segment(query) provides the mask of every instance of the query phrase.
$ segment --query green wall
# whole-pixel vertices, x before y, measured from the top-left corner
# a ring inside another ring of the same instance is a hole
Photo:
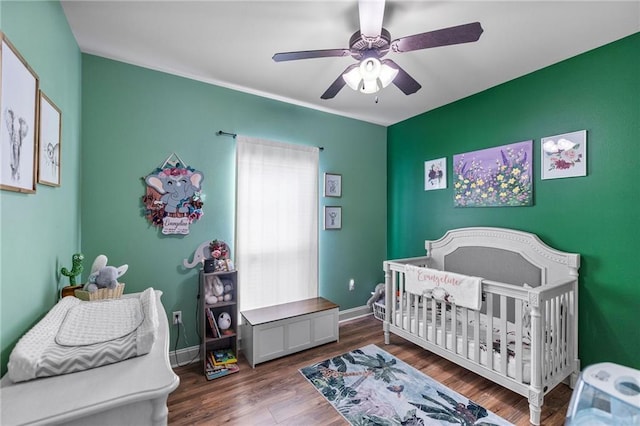
[[[640,33],[629,37],[392,126],[388,130],[388,254],[392,258],[424,254],[424,240],[441,237],[447,229],[470,226],[495,226],[515,228],[538,234],[545,243],[561,250],[579,253],[581,257],[579,301],[579,352],[583,366],[607,360],[640,369],[640,328],[637,323],[640,304],[640,275],[636,264],[640,247],[639,212],[640,202],[638,157],[640,153]],[[530,139],[534,140],[534,206],[502,208],[453,208],[452,155]],[[540,138],[583,129],[588,131],[588,177],[540,180]],[[447,157],[448,186],[446,190],[424,191],[424,160]]]
[[[81,55],[59,2],[24,2],[0,1],[0,28],[38,75],[41,89],[62,110],[61,165],[61,187],[37,185],[36,194],[24,194],[0,190],[0,296],[1,375],[5,373],[8,357],[17,340],[51,308],[57,300],[58,288],[68,284],[68,278],[60,276],[59,271],[62,266],[71,267],[71,254],[80,250],[80,221],[79,200],[81,183],[79,161],[80,155]]]
[[[364,305],[376,283],[383,281],[382,264],[386,251],[386,128],[150,70],[90,55],[83,55],[82,114],[83,119],[82,194],[82,247],[90,265],[96,254],[105,253],[112,265],[129,264],[129,269],[122,279],[128,292],[138,291],[150,286],[163,291],[163,302],[168,313],[181,309],[187,329],[187,341],[180,339],[178,349],[199,343],[194,329],[197,288],[197,270],[184,270],[182,263],[202,241],[222,239],[234,247],[235,166],[235,142],[233,138],[214,135],[219,130],[268,139],[325,147],[320,156],[320,172],[342,173],[343,198],[320,198],[320,205],[343,205],[343,229],[339,231],[320,231],[320,295],[338,303],[342,310]],[[205,216],[191,226],[188,236],[163,236],[142,217],[141,197],[146,190],[141,177],[150,173],[174,152],[186,163],[204,173]],[[356,279],[356,291],[348,292],[349,278]],[[172,349],[177,337],[172,326]]]

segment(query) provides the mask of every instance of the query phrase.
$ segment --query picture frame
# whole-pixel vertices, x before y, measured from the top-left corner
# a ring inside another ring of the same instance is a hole
[[[60,187],[60,170],[61,126],[62,115],[60,109],[40,89],[39,106],[38,145],[38,183],[46,185]]]
[[[453,156],[453,177],[454,207],[516,207],[533,205],[533,172],[532,161],[533,139],[520,142],[459,154]]]
[[[35,193],[36,189],[37,154],[37,136],[38,92],[39,80],[37,75],[7,38],[4,33],[0,31],[0,189],[24,193]]]
[[[342,227],[342,212],[341,214],[342,206],[324,206],[324,230],[340,230]]]
[[[333,173],[324,173],[324,197],[334,197],[338,198],[342,196],[342,187],[341,183],[342,175]]]
[[[447,189],[447,170],[446,157],[438,159],[425,161],[425,191],[432,190],[443,189]]]
[[[587,175],[587,130],[583,130],[542,138],[541,141],[541,180],[574,177],[582,177]]]

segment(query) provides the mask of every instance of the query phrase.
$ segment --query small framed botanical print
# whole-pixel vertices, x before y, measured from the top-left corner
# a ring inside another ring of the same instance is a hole
[[[430,190],[443,189],[447,188],[447,179],[446,162],[446,158],[441,158],[436,160],[425,161],[425,191]]]
[[[324,230],[341,230],[341,206],[324,206]]]
[[[332,173],[324,173],[324,197],[341,197],[342,192],[341,179],[341,175]]]

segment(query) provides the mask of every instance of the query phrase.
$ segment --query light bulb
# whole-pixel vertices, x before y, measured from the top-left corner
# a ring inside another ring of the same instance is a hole
[[[365,80],[374,80],[379,77],[381,68],[381,62],[376,58],[370,57],[372,58],[367,58],[362,61],[359,68],[361,76]]]

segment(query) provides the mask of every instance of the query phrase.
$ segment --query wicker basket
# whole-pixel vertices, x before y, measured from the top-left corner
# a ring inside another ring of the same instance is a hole
[[[82,290],[75,290],[75,297],[85,301],[90,301],[108,299],[117,299],[121,297],[123,293],[125,285],[124,283],[118,283],[115,289],[101,288],[94,292],[90,292]]]
[[[379,302],[375,302],[373,305],[373,314],[375,318],[384,321],[385,311],[385,305]]]

